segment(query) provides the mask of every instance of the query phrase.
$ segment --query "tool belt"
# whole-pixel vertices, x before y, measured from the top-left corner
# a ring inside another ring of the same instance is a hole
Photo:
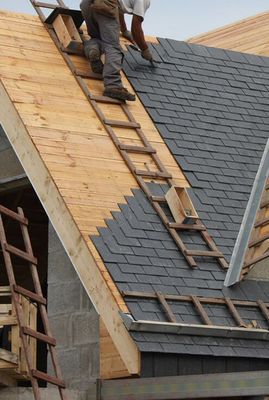
[[[91,6],[91,10],[102,15],[104,15],[111,18],[117,18],[118,16],[118,0],[94,0],[93,4]]]

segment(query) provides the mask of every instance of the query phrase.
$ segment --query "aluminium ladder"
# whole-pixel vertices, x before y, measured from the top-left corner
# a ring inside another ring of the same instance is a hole
[[[26,361],[28,372],[33,390],[35,400],[41,400],[41,395],[38,380],[52,384],[58,387],[59,395],[61,400],[68,400],[64,390],[65,386],[63,381],[55,350],[56,342],[51,333],[46,307],[47,302],[43,295],[37,269],[37,260],[34,256],[28,230],[28,221],[25,217],[22,209],[18,207],[18,213],[10,210],[0,205],[0,240],[5,266],[10,287],[12,301],[14,306],[18,322],[19,332]],[[30,353],[27,337],[30,337],[47,344],[51,359],[55,377],[41,371],[34,369],[32,363],[32,356]],[[25,320],[23,309],[20,300],[20,295],[28,298],[31,302],[35,303],[40,314],[44,330],[44,334],[23,325]],[[13,255],[28,263],[28,267],[31,275],[34,291],[29,290],[17,285],[14,270],[12,259]],[[6,231],[3,216],[18,223],[20,226],[23,240],[26,251],[13,246],[7,242]]]
[[[156,151],[151,144],[143,132],[140,125],[135,119],[125,102],[118,101],[104,96],[92,95],[85,81],[87,79],[103,79],[92,72],[86,73],[78,70],[75,65],[70,56],[72,54],[83,56],[82,52],[73,51],[63,46],[56,34],[52,24],[54,20],[57,16],[62,14],[71,16],[77,29],[79,30],[78,11],[69,9],[62,0],[56,0],[58,4],[45,3],[34,0],[30,0],[37,13],[74,76],[116,147],[135,178],[139,185],[146,195],[185,258],[191,268],[198,267],[194,257],[208,257],[215,258],[223,269],[227,269],[228,265],[223,254],[219,250],[210,236],[205,226],[198,221],[192,224],[179,224],[175,222],[170,222],[162,208],[161,203],[167,203],[164,197],[154,196],[147,184],[147,180],[158,181],[162,181],[170,187],[173,186],[172,176],[165,167],[158,156]],[[193,231],[199,233],[209,250],[188,250],[180,237],[179,233],[185,231]],[[98,103],[115,104],[119,105],[129,121],[122,121],[106,119]],[[142,146],[137,146],[121,143],[113,128],[130,128],[135,130],[138,137],[142,143]],[[151,157],[159,171],[141,170],[136,168],[131,156],[133,154],[146,154]],[[53,9],[52,14],[47,18],[41,9]]]

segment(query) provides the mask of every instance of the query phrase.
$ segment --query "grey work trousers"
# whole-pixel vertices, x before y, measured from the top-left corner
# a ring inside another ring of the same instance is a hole
[[[124,56],[119,42],[120,26],[118,19],[110,18],[92,11],[90,7],[94,0],[82,0],[80,6],[87,28],[89,36],[90,34],[91,39],[85,43],[85,54],[91,49],[95,49],[99,50],[101,54],[105,53],[105,60],[103,73],[104,85],[106,87],[115,87],[119,88],[123,87],[121,79],[120,72],[122,68],[123,56]]]

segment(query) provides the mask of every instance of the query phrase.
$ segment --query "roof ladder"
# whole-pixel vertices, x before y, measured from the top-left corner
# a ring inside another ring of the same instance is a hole
[[[0,205],[0,241],[5,265],[10,287],[12,299],[17,317],[20,337],[22,342],[22,346],[25,356],[27,367],[33,390],[34,400],[41,400],[41,395],[38,379],[54,385],[58,387],[60,400],[68,400],[64,390],[65,386],[58,363],[55,349],[56,341],[53,337],[50,329],[48,317],[46,309],[46,300],[43,296],[37,269],[37,260],[34,256],[28,230],[28,221],[25,217],[22,209],[18,207],[18,213],[12,211]],[[53,367],[55,376],[51,376],[41,371],[35,369],[33,365],[33,356],[30,349],[28,341],[29,337],[33,338],[36,340],[47,344]],[[20,299],[22,295],[34,303],[36,303],[37,309],[39,310],[43,325],[44,333],[39,332],[26,326],[25,325],[25,316]],[[17,285],[12,260],[13,256],[20,258],[28,263],[34,288],[34,292]],[[3,216],[17,222],[20,226],[24,244],[26,250],[25,251],[8,244],[6,234],[4,223]]]
[[[85,57],[80,48],[82,41],[79,37],[76,46],[72,39],[78,37],[79,29],[83,21],[80,11],[67,9],[62,0],[57,0],[59,7],[55,6],[52,13],[47,19],[40,8],[53,8],[48,4],[30,0],[64,59],[87,98],[119,152],[141,188],[147,196],[152,205],[171,235],[178,247],[182,252],[186,260],[191,267],[197,267],[194,257],[213,257],[217,259],[221,267],[225,269],[229,267],[223,255],[217,248],[205,227],[201,228],[201,223],[194,223],[191,228],[188,224],[170,224],[156,196],[150,191],[147,183],[150,180],[164,183],[171,187],[173,186],[172,176],[167,170],[161,161],[156,152],[142,130],[140,124],[136,121],[127,104],[124,102],[100,95],[93,95],[90,91],[87,85],[87,79],[103,79],[100,75],[95,74],[90,70],[86,72],[82,71],[77,68],[70,55],[77,55]],[[209,249],[207,252],[188,250],[180,238],[179,231],[191,230],[199,232]],[[130,145],[122,142],[116,134],[116,128],[124,128],[133,129],[142,145],[138,146]],[[118,105],[128,120],[111,120],[106,118],[101,109],[100,104],[107,104]],[[157,167],[152,171],[146,164],[144,169],[138,169],[135,164],[132,158],[133,154],[137,155],[146,154],[151,158],[151,163]],[[67,16],[73,19],[73,23],[70,29],[70,22],[65,26],[58,26],[62,23],[61,18]],[[161,202],[165,201],[161,198]]]
[[[269,257],[269,219],[268,215],[269,205],[269,181],[268,179],[263,194],[263,198],[260,205],[257,215],[257,219],[254,225],[248,245],[248,250],[243,267],[241,275],[244,276],[249,270],[251,266]]]

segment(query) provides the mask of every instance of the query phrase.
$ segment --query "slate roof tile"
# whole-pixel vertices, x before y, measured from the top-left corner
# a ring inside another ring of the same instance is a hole
[[[246,205],[265,144],[269,136],[269,77],[269,59],[164,39],[160,39],[160,43],[152,46],[155,56],[164,61],[153,70],[146,62],[141,64],[140,55],[131,51],[126,55],[125,71],[133,86],[179,165],[183,170],[192,187],[190,194],[199,215],[215,242],[228,260],[231,256]],[[94,237],[93,240],[111,275],[120,289],[149,292],[160,291],[164,293],[222,298],[226,296],[234,299],[251,300],[259,298],[269,302],[269,282],[245,281],[231,288],[222,287],[225,275],[216,260],[197,259],[198,268],[191,270],[184,257],[170,237],[166,229],[141,190],[134,190],[133,195],[126,198],[127,204],[121,206],[121,212],[112,212],[113,220],[107,222],[107,228],[99,230],[101,237]],[[223,357],[248,357],[269,358],[269,344],[261,341],[179,335],[160,335],[145,333],[141,336],[135,332],[133,336],[142,351],[211,355]],[[163,310],[157,302],[140,299],[126,299],[134,319],[166,320]],[[179,321],[186,323],[200,323],[200,319],[191,305],[170,303]],[[224,307],[206,307],[214,323],[233,326],[234,322]],[[182,239],[188,248],[204,249],[198,234],[182,234]],[[255,319],[262,327],[265,322],[259,311],[247,308],[242,313],[248,324]],[[148,185],[155,195],[163,195],[166,189],[160,185]],[[249,345],[251,352],[246,352]]]

